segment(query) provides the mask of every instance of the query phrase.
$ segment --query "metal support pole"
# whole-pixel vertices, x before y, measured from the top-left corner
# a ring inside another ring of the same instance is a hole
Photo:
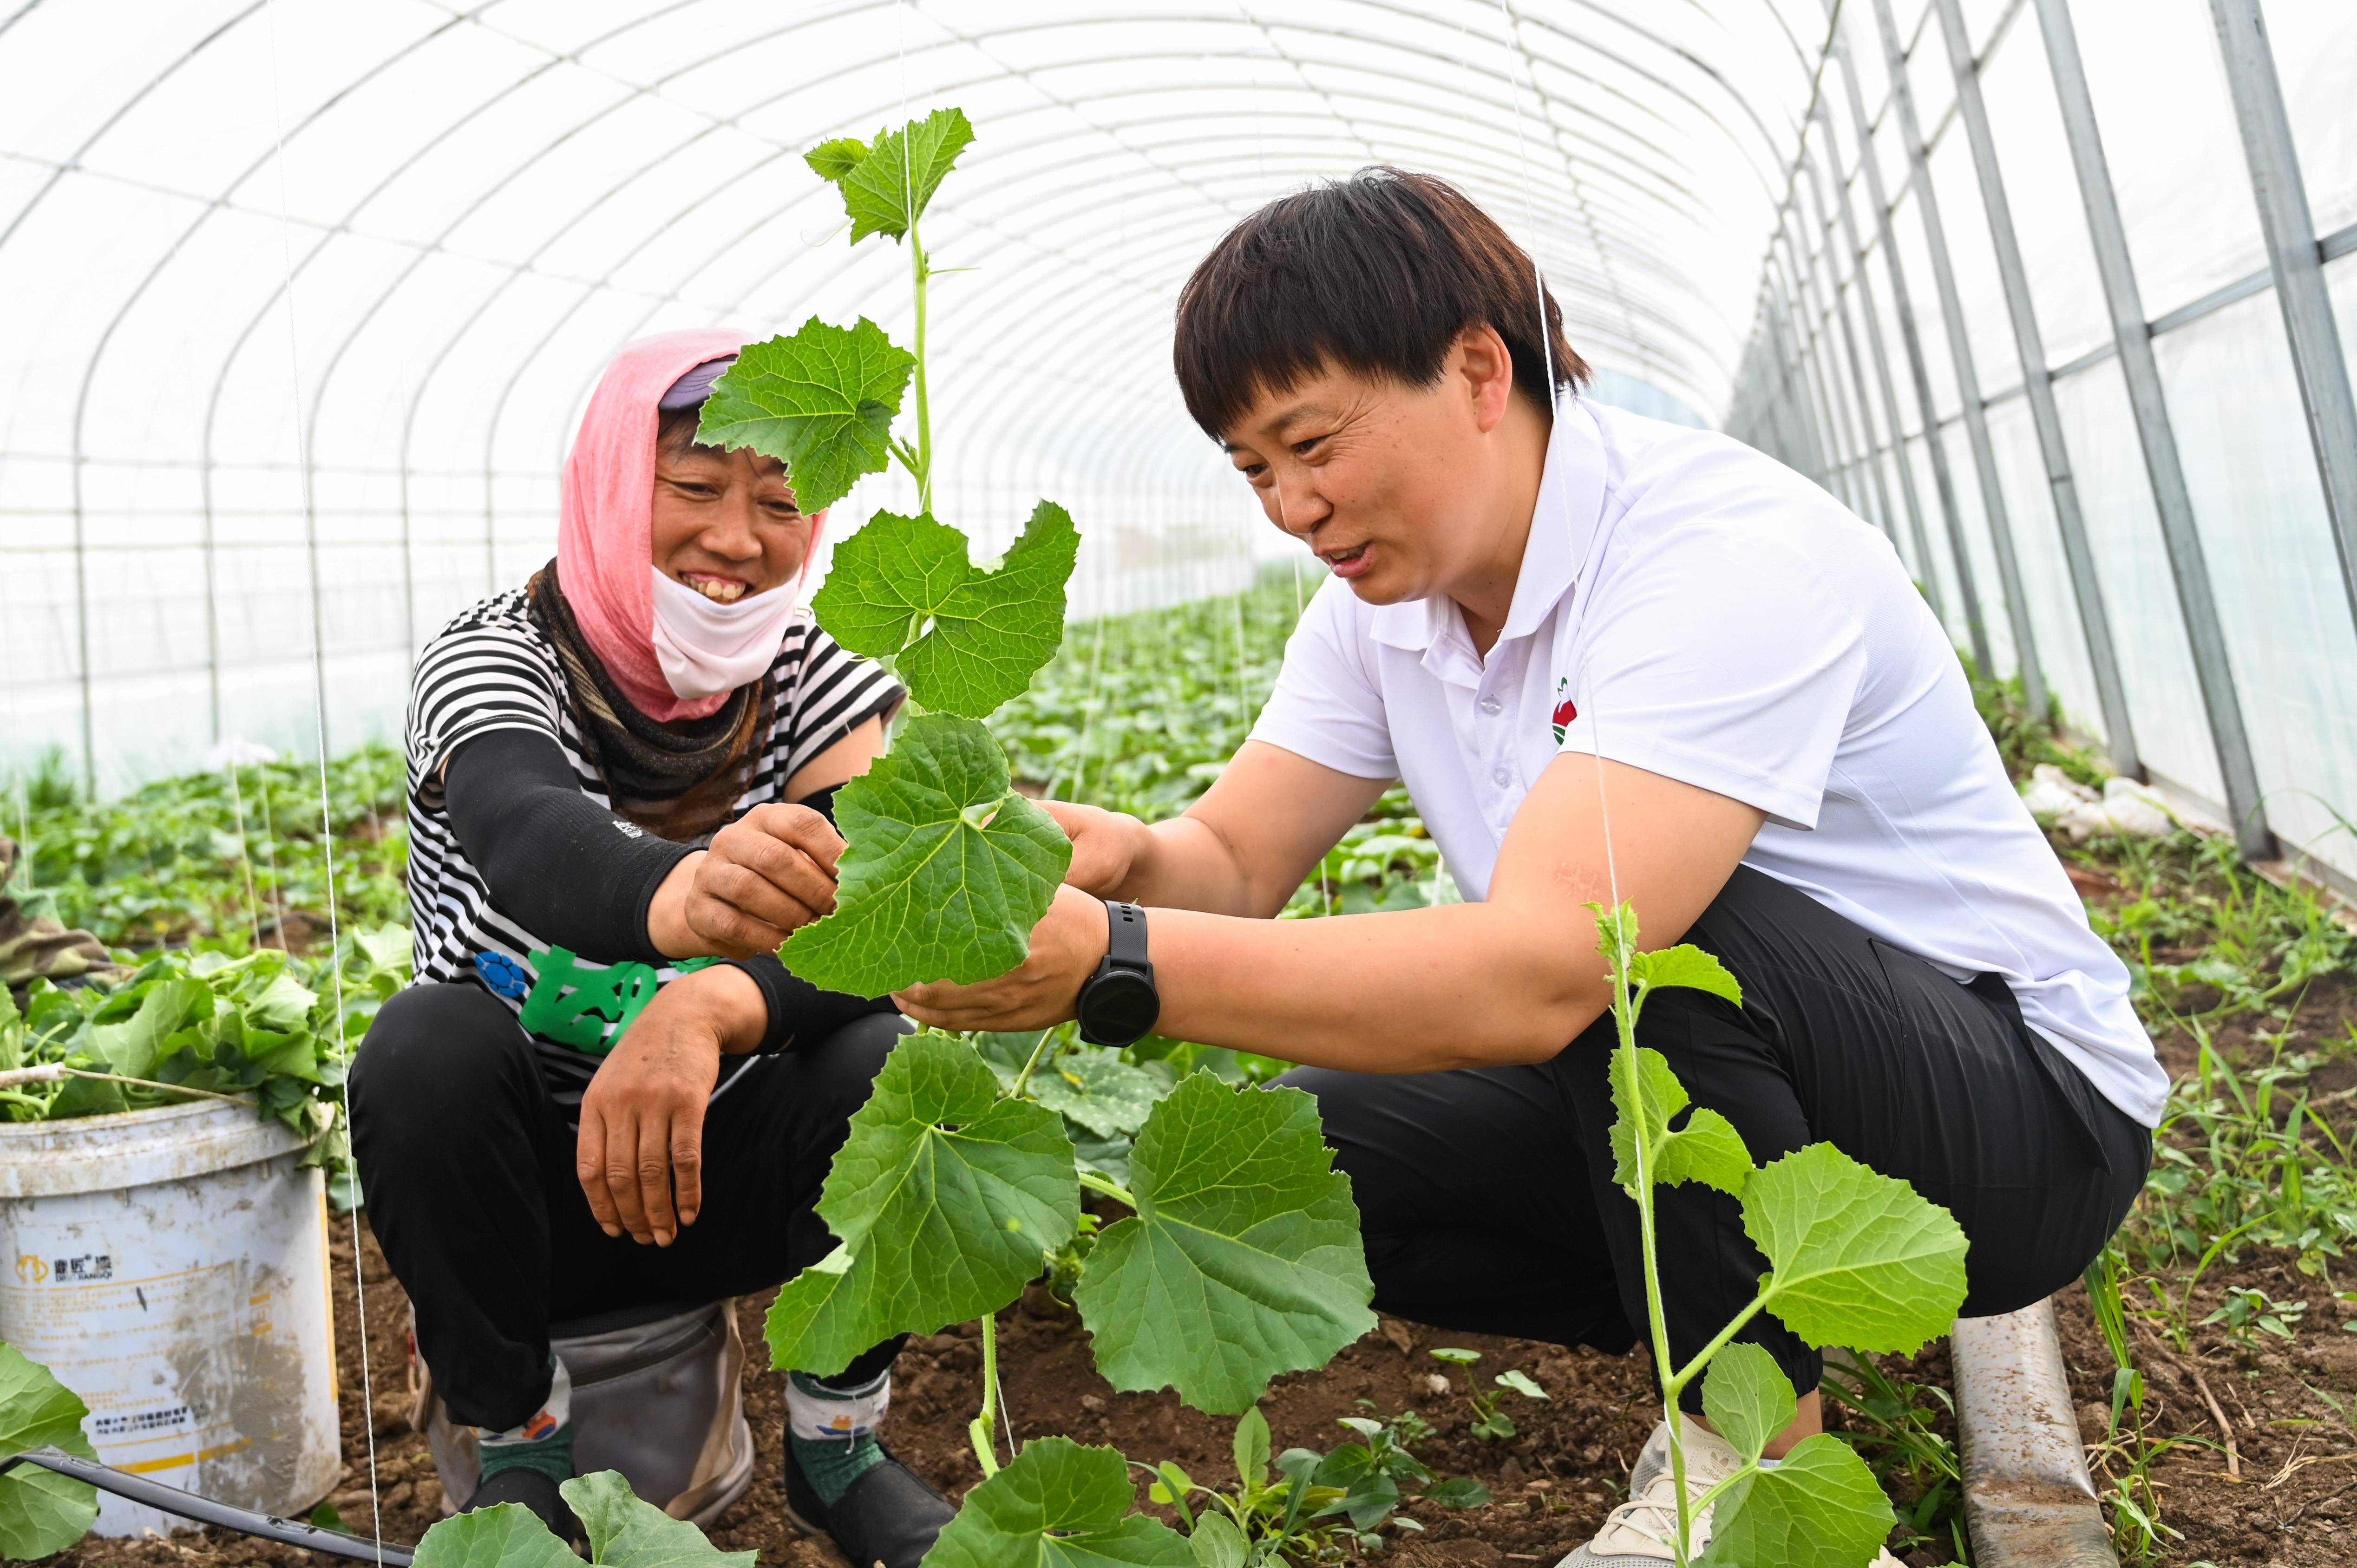
[[[1813,348],[1815,334],[1809,328],[1814,311],[1807,284],[1805,263],[1791,239],[1788,227],[1780,226],[1778,240],[1784,254],[1786,311],[1792,339],[1797,371],[1823,456],[1820,484],[1839,495],[1845,488],[1843,444],[1836,415]]]
[[[1805,403],[1806,392],[1796,385],[1792,372],[1794,359],[1790,349],[1791,326],[1781,293],[1771,292],[1767,304],[1770,347],[1781,392],[1776,412],[1784,429],[1781,440],[1790,452],[1787,461],[1813,478],[1822,479],[1821,450]]]
[[[2108,615],[2081,510],[2033,301],[1959,0],[1933,0],[1952,60],[1960,114],[1974,161],[2024,377],[2024,391],[2030,408],[2088,654],[2114,768],[2126,777],[2141,778],[2143,774]]]
[[[1807,204],[1809,230],[1824,241],[1827,298],[1824,306],[1833,321],[1824,330],[1829,377],[1841,403],[1846,429],[1854,432],[1853,507],[1861,516],[1873,515],[1882,532],[1897,542],[1896,518],[1885,471],[1877,457],[1877,439],[1861,358],[1845,300],[1833,220],[1826,208],[1821,176],[1813,152],[1804,147],[1802,161],[1807,179],[1800,190]],[[1838,333],[1843,358],[1833,361],[1832,333]],[[1870,510],[1865,503],[1870,494],[1874,501]]]
[[[1864,366],[1837,268],[1832,279],[1833,305],[1848,368],[1848,385],[1855,401],[1855,414],[1860,432],[1861,461],[1867,466],[1881,528],[1896,546],[1899,540],[1898,510],[1891,494],[1888,470],[1880,459]],[[1832,221],[1825,214],[1829,205],[1824,191],[1823,176],[1813,156],[1803,159],[1809,182],[1808,188],[1821,227]],[[1824,128],[1827,162],[1833,162],[1838,151],[1831,140],[1830,122],[1820,120]],[[1850,225],[1845,209],[1842,228],[1845,246],[1849,244]],[[1855,248],[1851,246],[1853,274],[1858,272]]]
[[[2251,860],[2273,859],[2275,844],[2265,817],[2261,791],[2190,497],[2186,484],[2121,217],[2066,0],[2035,0],[2066,135],[2083,195],[2093,252],[2113,322],[2115,343],[2143,451],[2180,609],[2240,849]]]
[[[1824,413],[1828,436],[1835,448],[1834,474],[1837,482],[1836,493],[1849,510],[1862,514],[1866,509],[1862,476],[1856,471],[1855,454],[1859,450],[1847,404],[1841,396],[1837,371],[1831,359],[1826,312],[1817,291],[1815,253],[1808,242],[1808,229],[1802,220],[1798,189],[1787,210],[1787,249],[1796,274],[1800,302],[1808,316],[1809,329],[1806,347],[1813,381]]]
[[[2280,307],[2285,322],[2352,617],[2357,617],[2357,406],[2322,271],[2321,258],[2275,62],[2258,0],[2211,0]]]
[[[1941,436],[1931,382],[1902,264],[1897,252],[1895,228],[1871,143],[1871,130],[1845,40],[1836,39],[1834,51],[1841,68],[1878,237],[1891,285],[1894,309],[1915,392],[1936,492],[1951,543],[1958,591],[1974,660],[1981,671],[1993,672],[1994,665],[1943,440]],[[1893,424],[1893,447],[1903,467],[1906,462],[1902,426]],[[1931,577],[1933,564],[1927,540],[1922,569]]]
[[[1932,554],[1925,519],[1910,467],[1905,461],[1900,409],[1864,248],[1859,239],[1848,182],[1842,178],[1837,165],[1834,168],[1843,242],[1853,257],[1853,274],[1885,417],[1892,460],[1927,597],[1935,614],[1944,622],[1945,611],[1936,574],[1932,571]],[[1831,113],[1821,95],[1817,111],[1826,132],[1828,148],[1833,148]],[[1859,144],[1861,163],[1871,162],[1872,150],[1861,140]],[[1876,456],[1878,472],[1881,472],[1881,458]]]
[[[2045,718],[2050,708],[2035,642],[2035,630],[2014,544],[1961,299],[1908,77],[1908,63],[1888,0],[1875,0],[1874,9],[1886,56],[1901,138],[1905,148],[1960,397],[1961,413],[1977,477],[1985,521],[1995,556],[2027,707],[2033,718]],[[1997,671],[1983,656],[1982,671],[1994,680]]]
[[[1794,286],[1788,261],[1774,306],[1781,325],[1786,383],[1793,390],[1792,409],[1812,459],[1810,474],[1821,486],[1832,484],[1832,449],[1811,382],[1802,342],[1802,325],[1796,314]]]

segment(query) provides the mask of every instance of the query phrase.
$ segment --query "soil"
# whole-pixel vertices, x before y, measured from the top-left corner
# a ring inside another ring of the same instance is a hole
[[[1383,1559],[1399,1568],[1554,1563],[1587,1537],[1625,1490],[1628,1469],[1653,1423],[1649,1360],[1428,1328],[1390,1318],[1318,1372],[1280,1379],[1262,1404],[1277,1450],[1297,1445],[1325,1450],[1352,1436],[1335,1423],[1342,1416],[1417,1410],[1436,1429],[1416,1453],[1439,1476],[1474,1476],[1494,1494],[1489,1506],[1454,1512],[1415,1502],[1402,1510],[1426,1527]],[[1183,1408],[1172,1394],[1118,1394],[1096,1374],[1085,1334],[1069,1309],[1036,1287],[1000,1317],[1001,1377],[1010,1423],[1018,1439],[1062,1433],[1148,1462],[1174,1459],[1204,1484],[1232,1484],[1232,1422]],[[333,1230],[343,1438],[350,1462],[332,1500],[347,1530],[367,1536],[375,1524],[368,1483],[371,1430],[386,1542],[411,1545],[442,1515],[442,1493],[423,1436],[410,1428],[405,1297],[361,1223],[373,1421],[364,1406],[348,1219],[337,1219]],[[895,1397],[887,1439],[900,1456],[953,1500],[981,1477],[963,1429],[980,1400],[978,1330],[970,1324],[910,1342],[895,1366]],[[723,1550],[758,1550],[768,1568],[848,1568],[828,1542],[800,1537],[786,1518],[780,1478],[784,1375],[765,1369],[760,1337],[768,1294],[738,1302],[740,1327],[753,1351],[746,1400],[758,1450],[755,1483],[710,1533]],[[135,1541],[92,1538],[48,1562],[59,1568],[240,1568],[253,1563],[326,1568],[333,1558],[210,1530]],[[1473,1438],[1459,1371],[1426,1354],[1440,1345],[1480,1350],[1484,1375],[1519,1367],[1552,1395],[1545,1402],[1507,1396],[1519,1434],[1502,1444]],[[1446,1373],[1452,1389],[1437,1394],[1427,1380]]]

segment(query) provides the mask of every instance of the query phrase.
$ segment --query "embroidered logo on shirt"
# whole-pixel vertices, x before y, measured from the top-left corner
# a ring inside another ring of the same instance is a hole
[[[644,830],[636,824],[619,818],[612,819],[612,825],[626,837],[635,840],[641,839],[646,835]]]
[[[1567,726],[1578,716],[1576,704],[1566,694],[1568,676],[1558,677],[1557,693],[1558,701],[1553,711],[1551,724],[1554,738],[1558,745],[1564,741]]]

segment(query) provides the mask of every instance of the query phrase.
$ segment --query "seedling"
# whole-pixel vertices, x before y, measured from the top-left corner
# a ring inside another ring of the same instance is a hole
[[[1487,1443],[1504,1442],[1516,1434],[1517,1427],[1502,1411],[1503,1392],[1484,1392],[1471,1369],[1481,1359],[1480,1352],[1456,1348],[1437,1348],[1428,1352],[1434,1359],[1467,1369],[1465,1393],[1476,1415],[1469,1430],[1474,1436]],[[1534,1380],[1519,1369],[1511,1369],[1492,1379],[1497,1388],[1532,1399],[1545,1400],[1550,1396]]]
[[[1691,1560],[1695,1508],[1714,1509],[1708,1562],[1766,1568],[1802,1562],[1859,1568],[1877,1553],[1896,1520],[1887,1498],[1864,1461],[1837,1437],[1819,1433],[1792,1446],[1772,1470],[1759,1467],[1764,1448],[1794,1421],[1794,1389],[1767,1350],[1734,1337],[1760,1312],[1771,1312],[1807,1343],[1873,1352],[1911,1350],[1946,1329],[1964,1294],[1964,1237],[1952,1217],[1903,1183],[1870,1171],[1829,1144],[1812,1144],[1756,1169],[1736,1129],[1714,1110],[1693,1107],[1662,1054],[1637,1047],[1635,1028],[1647,995],[1661,985],[1694,986],[1739,1004],[1740,986],[1714,957],[1690,945],[1641,952],[1634,908],[1592,906],[1608,964],[1618,1040],[1609,1074],[1618,1114],[1610,1133],[1618,1179],[1637,1203],[1649,1333],[1666,1411],[1676,1411],[1684,1391],[1701,1379],[1704,1414],[1744,1462],[1697,1498],[1689,1498],[1681,1422],[1666,1424],[1679,1513],[1672,1548],[1681,1568]],[[1755,1299],[1683,1366],[1671,1357],[1658,1272],[1654,1187],[1698,1180],[1741,1200],[1745,1230],[1770,1262]]]
[[[1199,1562],[1235,1565],[1278,1564],[1301,1559],[1322,1563],[1383,1547],[1383,1526],[1420,1530],[1415,1520],[1394,1516],[1404,1497],[1415,1494],[1450,1509],[1482,1506],[1491,1496],[1479,1482],[1461,1477],[1437,1482],[1412,1451],[1433,1429],[1412,1411],[1391,1418],[1349,1417],[1340,1423],[1359,1439],[1338,1445],[1329,1455],[1296,1447],[1276,1457],[1272,1477],[1269,1429],[1255,1407],[1240,1420],[1232,1443],[1239,1484],[1231,1493],[1203,1487],[1169,1460],[1150,1469],[1149,1498],[1179,1513]]]
[[[2295,1338],[2295,1326],[2309,1306],[2305,1300],[2296,1299],[2277,1301],[2256,1287],[2230,1287],[2222,1305],[2201,1320],[2202,1326],[2220,1326],[2229,1339],[2255,1353],[2259,1347],[2258,1335],[2264,1333],[2287,1342]]]

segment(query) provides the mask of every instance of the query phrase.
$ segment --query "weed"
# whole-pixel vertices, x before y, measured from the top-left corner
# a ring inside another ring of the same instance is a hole
[[[1529,1399],[1546,1400],[1550,1397],[1534,1380],[1518,1369],[1496,1375],[1492,1380],[1501,1392],[1485,1392],[1471,1368],[1482,1359],[1478,1351],[1454,1348],[1437,1348],[1428,1352],[1435,1359],[1465,1368],[1466,1382],[1464,1391],[1476,1417],[1469,1429],[1473,1436],[1486,1443],[1504,1442],[1516,1434],[1517,1427],[1501,1408],[1505,1392],[1510,1391]]]
[[[1865,1455],[1887,1490],[1913,1497],[1898,1517],[1907,1538],[1899,1550],[1935,1541],[1948,1546],[1958,1563],[1971,1562],[1962,1508],[1963,1480],[1956,1446],[1938,1430],[1943,1421],[1953,1423],[1953,1402],[1946,1388],[1911,1383],[1886,1373],[1871,1359],[1828,1357],[1819,1390],[1825,1399],[1845,1412],[1851,1429],[1841,1435]]]
[[[1245,1565],[1337,1562],[1352,1552],[1380,1551],[1386,1522],[1396,1530],[1421,1530],[1415,1520],[1394,1515],[1401,1502],[1415,1494],[1450,1509],[1482,1506],[1491,1499],[1485,1487],[1463,1477],[1437,1482],[1413,1451],[1434,1429],[1412,1410],[1389,1418],[1346,1417],[1340,1423],[1356,1436],[1323,1455],[1306,1448],[1289,1449],[1271,1462],[1267,1423],[1255,1407],[1240,1420],[1233,1441],[1238,1486],[1227,1493],[1201,1486],[1172,1461],[1150,1468],[1149,1498],[1176,1510],[1196,1542],[1198,1561]]]

